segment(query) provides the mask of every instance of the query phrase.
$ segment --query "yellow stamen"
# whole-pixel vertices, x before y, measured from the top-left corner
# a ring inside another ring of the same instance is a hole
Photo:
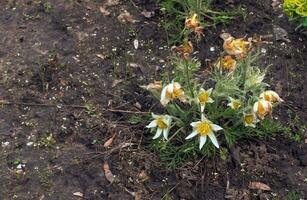
[[[238,109],[242,106],[241,105],[240,101],[236,100],[235,99],[232,103],[233,107],[233,109],[237,110]]]
[[[203,91],[199,93],[198,98],[198,99],[200,103],[204,103],[208,102],[209,98],[209,94],[206,92]]]
[[[244,120],[246,124],[252,124],[254,121],[254,116],[252,115],[245,115]]]
[[[162,129],[166,129],[168,126],[165,122],[163,118],[161,117],[160,117],[156,119],[156,121],[158,128]]]
[[[198,124],[196,129],[199,135],[200,134],[202,136],[207,136],[210,132],[211,134],[212,130],[211,126],[208,122],[204,121],[206,122],[201,122]]]

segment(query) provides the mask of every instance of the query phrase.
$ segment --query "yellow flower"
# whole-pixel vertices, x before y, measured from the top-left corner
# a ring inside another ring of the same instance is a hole
[[[265,119],[263,118],[267,115],[272,115],[272,104],[268,101],[264,99],[260,99],[259,101],[255,103],[253,107],[253,112],[261,119]]]
[[[223,47],[226,52],[231,55],[234,55],[243,56],[248,53],[248,52],[251,48],[251,42],[244,40],[244,38],[234,39],[236,38],[232,37],[229,33],[224,33],[219,36],[224,40],[224,42]]]
[[[172,118],[168,115],[156,115],[152,113],[152,116],[154,119],[150,124],[145,127],[148,128],[157,128],[157,130],[155,136],[154,135],[153,139],[156,139],[161,136],[162,132],[165,139],[167,139],[171,124],[172,120]]]
[[[279,102],[283,102],[284,100],[280,98],[278,94],[274,91],[270,90],[266,91],[264,91],[264,92],[260,94],[260,99],[263,99],[272,103]]]
[[[185,24],[186,28],[194,30],[196,30],[194,29],[200,26],[200,23],[198,19],[198,16],[195,12],[191,17],[187,18],[186,17]]]
[[[230,99],[230,102],[226,105],[228,106],[235,110],[237,110],[241,107],[241,103],[240,100],[232,98],[233,97],[228,98]]]
[[[242,118],[244,118],[244,122],[245,126],[249,126],[255,128],[256,126],[256,124],[258,121],[255,115],[256,114],[250,113],[252,114],[248,114],[244,113],[244,117]]]
[[[230,71],[234,71],[236,68],[236,60],[234,59],[229,55],[225,56],[221,59],[221,64],[222,68]]]
[[[203,112],[205,107],[206,103],[210,103],[214,102],[212,98],[210,98],[210,96],[212,92],[213,88],[207,89],[209,90],[203,90],[205,89],[201,88],[198,94],[197,101],[200,104],[201,108],[201,112]]]
[[[171,81],[173,82],[164,87],[161,93],[161,99],[160,101],[163,106],[165,106],[171,101],[175,99],[178,99],[183,102],[186,102],[186,97],[183,90],[181,89],[181,85],[177,82]]]
[[[202,117],[201,121],[193,122],[192,121],[191,125],[193,128],[193,132],[185,138],[186,140],[194,137],[197,135],[199,135],[199,149],[203,149],[202,148],[206,142],[207,138],[208,135],[215,147],[219,148],[219,145],[216,138],[214,134],[214,131],[218,131],[223,129],[223,128],[213,123],[204,117],[204,115],[202,115]]]

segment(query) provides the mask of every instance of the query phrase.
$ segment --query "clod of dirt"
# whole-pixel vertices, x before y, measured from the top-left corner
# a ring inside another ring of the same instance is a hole
[[[273,31],[275,36],[275,40],[280,41],[291,42],[288,37],[288,34],[286,30],[278,26],[274,25],[273,27]]]
[[[260,190],[267,191],[271,190],[270,186],[267,185],[263,183],[259,182],[250,182],[248,187],[250,188],[248,189],[255,189]]]

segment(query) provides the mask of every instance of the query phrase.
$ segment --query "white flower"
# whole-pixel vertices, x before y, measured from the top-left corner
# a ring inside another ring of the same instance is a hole
[[[152,116],[154,119],[150,124],[145,127],[148,128],[157,128],[157,130],[155,136],[154,135],[153,139],[156,139],[161,136],[162,132],[165,139],[168,139],[168,135],[170,128],[172,120],[171,116],[167,115],[156,115],[152,113]]]
[[[244,121],[244,125],[247,126],[255,128],[256,127],[256,123],[259,121],[256,117],[255,114],[252,113],[248,114],[244,113],[243,119]]]
[[[216,138],[214,134],[214,131],[218,131],[223,129],[223,128],[213,123],[205,118],[203,114],[202,117],[201,121],[193,122],[192,121],[191,125],[193,128],[193,132],[184,139],[190,139],[196,136],[197,135],[199,135],[199,149],[203,149],[202,148],[206,142],[207,138],[208,135],[215,147],[219,148],[219,145]]]
[[[226,105],[232,108],[232,109],[237,110],[241,107],[241,103],[240,100],[232,98],[233,97],[229,97],[230,102]]]
[[[211,98],[210,97],[210,96],[212,92],[213,88],[207,89],[209,90],[203,90],[205,89],[201,88],[198,94],[197,101],[200,104],[201,108],[201,112],[203,112],[205,107],[206,103],[211,103],[215,101]]]
[[[280,98],[278,94],[274,91],[270,90],[267,90],[260,94],[260,99],[263,99],[268,101],[272,103],[279,102],[283,102],[284,100]]]
[[[262,99],[259,100],[259,101],[255,103],[253,107],[253,112],[261,119],[265,119],[263,118],[267,115],[271,115],[272,113],[272,105],[269,101]]]
[[[171,101],[178,98],[180,101],[185,102],[186,102],[186,98],[184,94],[184,92],[181,88],[181,85],[177,82],[171,81],[173,82],[164,87],[161,93],[161,99],[160,101],[163,106],[165,106]]]

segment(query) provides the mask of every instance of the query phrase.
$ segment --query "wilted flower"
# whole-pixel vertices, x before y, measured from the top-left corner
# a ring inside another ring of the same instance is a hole
[[[201,88],[198,94],[197,101],[200,104],[201,108],[201,112],[203,112],[205,107],[206,103],[210,103],[214,102],[212,98],[210,98],[210,96],[212,92],[213,88],[207,89],[209,90],[203,90],[205,89]]]
[[[157,130],[155,136],[154,135],[153,139],[156,139],[161,136],[162,132],[165,139],[167,139],[171,124],[172,120],[171,116],[167,115],[156,115],[152,113],[152,116],[154,119],[150,124],[145,127],[148,128],[157,128]]]
[[[279,102],[283,102],[284,100],[280,98],[278,94],[274,91],[270,90],[266,91],[264,91],[264,92],[260,94],[260,99],[263,99],[268,101],[272,103]]]
[[[251,49],[251,42],[244,40],[244,38],[234,39],[236,38],[232,37],[229,33],[224,33],[219,36],[224,40],[224,42],[223,47],[226,52],[231,55],[238,55],[242,57],[243,56]]]
[[[241,106],[241,101],[237,99],[235,99],[231,97],[229,97],[230,102],[226,105],[228,106],[235,110],[239,109]]]
[[[236,64],[237,64],[236,60],[231,57],[230,55],[227,55],[222,58],[220,60],[218,64],[218,68],[222,67],[222,68],[226,70],[233,71],[236,69]]]
[[[172,47],[172,49],[174,52],[179,54],[182,58],[187,59],[188,59],[190,55],[193,51],[193,46],[192,42],[187,39],[184,39],[182,45],[181,44],[178,48],[177,46]]]
[[[163,106],[165,106],[171,101],[175,99],[178,99],[183,102],[186,102],[186,97],[183,90],[182,91],[181,85],[177,82],[171,81],[173,82],[169,84],[164,87],[161,93],[161,99],[160,101]]]
[[[186,28],[194,30],[196,30],[194,29],[200,26],[200,21],[198,20],[198,16],[195,12],[191,17],[187,18],[186,17],[185,24]]]
[[[244,122],[245,126],[249,126],[255,128],[256,126],[256,122],[257,124],[258,120],[255,115],[255,114],[252,113],[248,114],[244,113]]]
[[[199,135],[199,149],[203,149],[202,148],[206,142],[207,138],[208,135],[214,145],[218,148],[219,148],[219,145],[216,138],[214,134],[214,131],[218,131],[223,129],[223,128],[213,123],[205,118],[203,114],[202,117],[201,121],[193,122],[192,121],[191,125],[193,128],[193,132],[184,139],[190,139],[196,136],[197,135]]]
[[[263,118],[267,115],[271,115],[272,113],[272,105],[269,101],[262,99],[259,100],[259,101],[255,103],[253,107],[253,112],[261,119],[265,119]]]

